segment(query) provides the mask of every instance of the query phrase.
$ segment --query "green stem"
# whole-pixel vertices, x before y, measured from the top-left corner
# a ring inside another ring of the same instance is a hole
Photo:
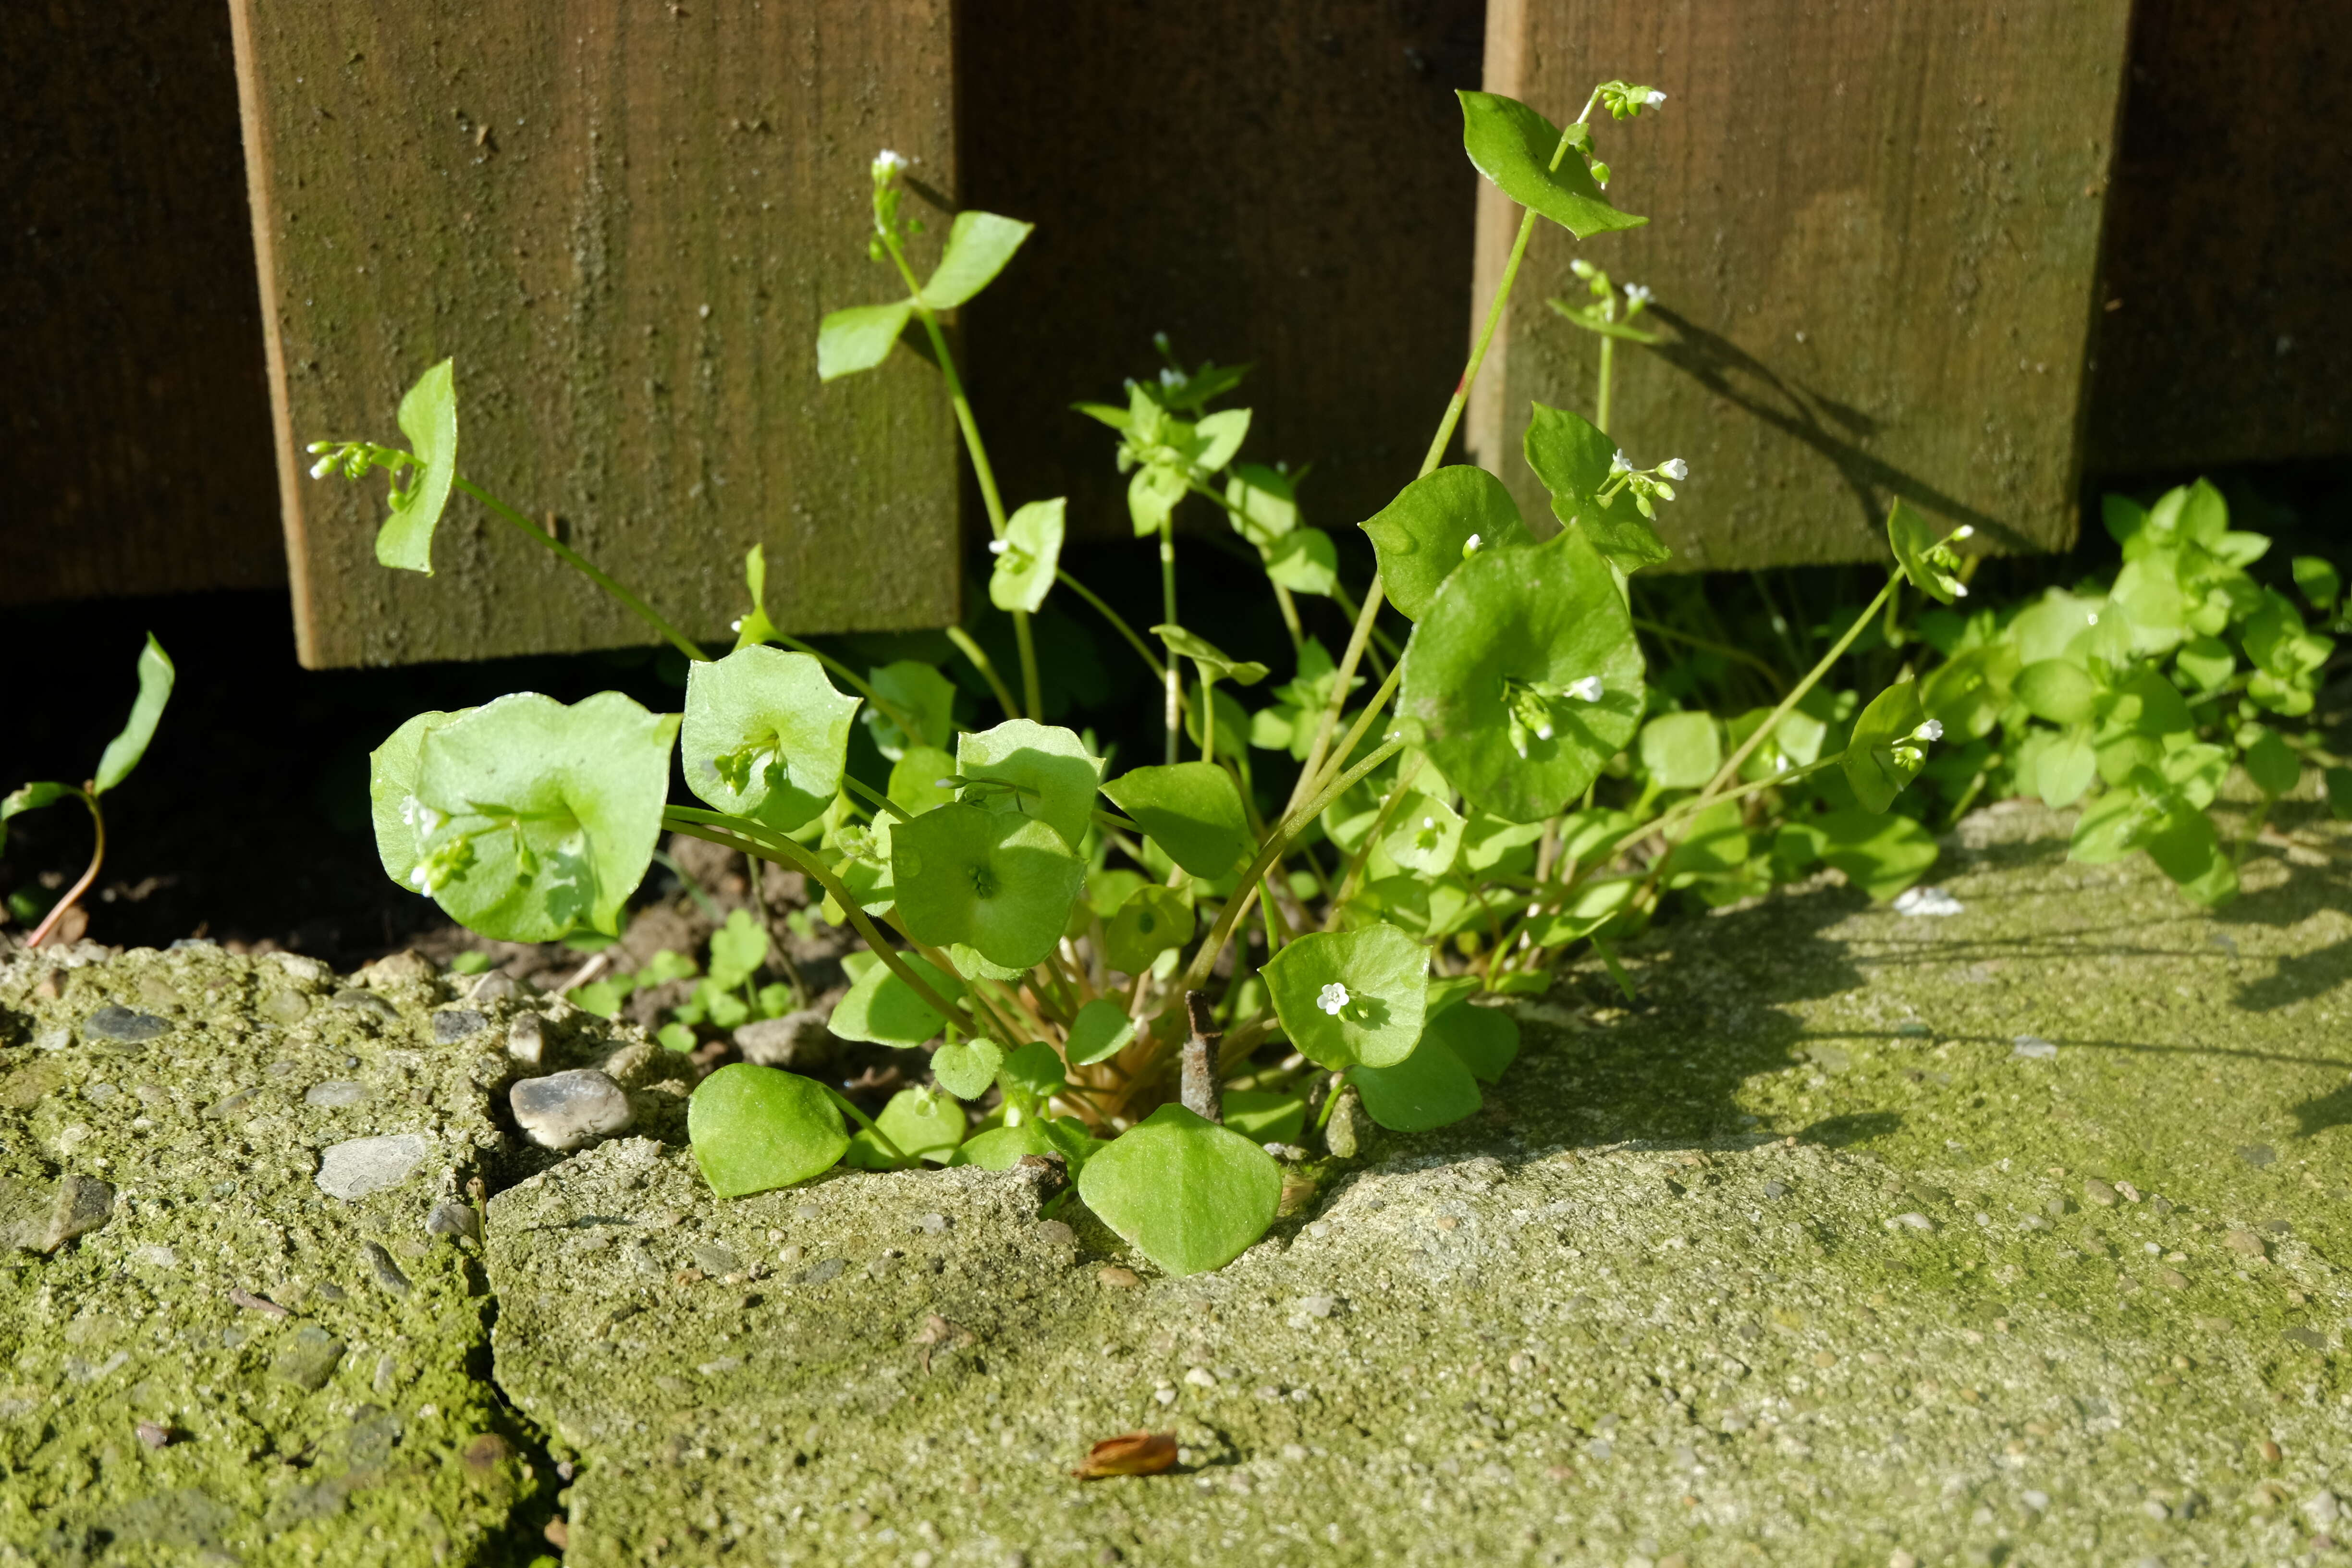
[[[900,1150],[877,1124],[845,1095],[829,1085],[822,1085],[825,1092],[839,1108],[873,1136],[887,1155],[898,1163],[902,1169],[915,1168],[920,1162]]]
[[[1768,677],[1777,685],[1782,678],[1780,671],[1756,655],[1737,647],[1693,635],[1641,616],[1633,616],[1632,623],[1636,629],[1752,666]]]
[[[1812,669],[1793,688],[1762,724],[1759,726],[1724,764],[1697,798],[1693,809],[1703,808],[1718,795],[1727,783],[1735,778],[1747,759],[1777,728],[1778,723],[1821,681],[1887,601],[1900,578],[1895,575]]]
[[[1614,336],[1599,333],[1600,346],[1595,426],[1605,434],[1610,429]]]
[[[886,810],[901,821],[913,821],[912,815],[888,796],[844,772],[842,781],[845,787],[872,803],[877,809]]]
[[[1155,680],[1164,679],[1165,668],[1148,645],[1117,612],[1067,572],[1057,568],[1056,579],[1069,587],[1104,616],[1135,650],[1150,669]]]
[[[664,808],[664,826],[669,830],[759,856],[800,871],[815,881],[840,904],[848,919],[879,960],[927,1004],[968,1033],[976,1034],[970,1013],[959,1004],[948,1000],[906,963],[864,911],[855,894],[823,863],[797,844],[747,820],[690,807],[670,806]]]
[[[481,503],[581,573],[654,628],[689,659],[698,662],[709,661],[710,656],[652,607],[646,602],[510,506],[486,492],[460,475],[452,479],[456,488]]]
[[[1163,676],[1165,697],[1166,762],[1171,765],[1179,760],[1181,684],[1178,661],[1171,656]],[[1172,626],[1180,625],[1178,618],[1171,517],[1160,524],[1159,547],[1162,579],[1163,623]]]
[[[1015,637],[1022,666],[1024,694],[1029,716],[1033,721],[1042,722],[1044,718],[1040,675],[1029,615],[1024,611],[1014,611],[1013,616]]]
[[[1213,701],[1213,682],[1203,668],[1201,685],[1201,710],[1202,721],[1202,760],[1213,763],[1215,760],[1214,750],[1216,711]]]
[[[994,693],[1008,721],[1024,716],[984,650],[961,626],[951,626],[946,628],[946,635],[951,642],[981,673]],[[1025,638],[1027,630],[1024,625],[1020,634]],[[1033,695],[1032,707],[1034,715],[1035,705]],[[1034,659],[1024,662],[1034,664]]]

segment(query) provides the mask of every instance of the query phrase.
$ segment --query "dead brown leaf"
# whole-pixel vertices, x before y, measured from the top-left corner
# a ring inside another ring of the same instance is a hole
[[[1134,1432],[1106,1439],[1094,1445],[1079,1468],[1071,1472],[1076,1479],[1086,1479],[1118,1476],[1159,1474],[1171,1468],[1176,1462],[1178,1453],[1175,1434]]]

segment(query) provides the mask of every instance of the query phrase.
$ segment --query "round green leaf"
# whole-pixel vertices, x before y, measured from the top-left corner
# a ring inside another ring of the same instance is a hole
[[[839,792],[849,728],[860,700],[836,691],[814,657],[763,646],[751,646],[719,659],[690,664],[681,736],[682,768],[689,790],[715,810],[748,817],[782,831],[796,830],[825,809]]]
[[[1889,542],[1902,573],[1916,587],[1947,605],[1969,592],[1958,574],[1958,560],[1937,529],[1904,500],[1897,500],[1891,508],[1887,526]]]
[[[1484,1103],[1475,1077],[1442,1040],[1425,1037],[1408,1058],[1385,1068],[1358,1066],[1348,1076],[1360,1093],[1366,1111],[1378,1125],[1398,1131],[1418,1131],[1451,1124],[1476,1112]]]
[[[1067,1062],[1072,1066],[1087,1066],[1113,1058],[1134,1039],[1137,1026],[1122,1006],[1109,999],[1097,998],[1082,1006],[1069,1026],[1066,1044]]]
[[[931,1069],[942,1088],[962,1100],[978,1100],[992,1087],[1004,1058],[1003,1048],[983,1037],[965,1043],[943,1045],[932,1054]]]
[[[945,1017],[871,953],[853,954],[844,964],[854,984],[835,1008],[827,1027],[842,1039],[904,1047],[918,1046],[940,1033]],[[966,990],[961,981],[909,952],[899,954],[901,961],[926,981],[941,996],[953,1002]]]
[[[696,1089],[688,1105],[689,1138],[696,1161],[709,1185],[720,1197],[734,1197],[802,1182],[835,1165],[850,1145],[840,1113],[822,1086],[812,1079],[772,1068],[737,1063],[719,1068]]]
[[[887,798],[911,816],[922,815],[955,800],[958,786],[956,759],[945,751],[930,746],[911,747],[893,764],[888,779]]]
[[[1081,845],[1091,824],[1094,801],[1105,760],[1089,752],[1081,738],[1072,730],[1016,718],[982,732],[962,734],[958,741],[958,769],[964,784],[964,800],[993,812],[1024,815],[1051,825],[1069,847]],[[1008,787],[973,789],[974,783]]]
[[[1857,721],[1841,767],[1858,801],[1870,812],[1884,812],[1919,773],[1925,763],[1925,744],[1912,738],[1924,721],[1916,681],[1906,679],[1888,688],[1871,702]]]
[[[623,694],[605,691],[569,707],[535,693],[509,694],[425,731],[422,741],[415,798],[439,818],[426,834],[411,879],[462,925],[498,941],[555,941],[583,929],[617,935],[621,910],[644,877],[659,836],[678,716],[652,714]]]
[[[954,732],[953,708],[955,687],[936,668],[915,661],[902,659],[868,671],[868,681],[877,697],[918,729],[910,737],[877,705],[868,704],[862,716],[884,759],[896,762],[911,744],[945,748]]]
[[[1603,500],[1600,496],[1612,475],[1616,447],[1611,438],[1575,412],[1535,404],[1523,441],[1523,456],[1550,493],[1552,510],[1560,521],[1582,531],[1601,555],[1627,574],[1669,560],[1673,552],[1659,539],[1650,520],[1642,514],[1634,493],[1622,487]]]
[[[1401,710],[1434,763],[1472,804],[1511,821],[1536,822],[1559,813],[1633,737],[1644,704],[1641,658],[1625,605],[1608,566],[1575,530],[1533,549],[1476,552],[1458,569],[1415,629],[1408,650]]]
[[[962,1141],[968,1124],[963,1110],[954,1099],[919,1087],[897,1092],[874,1121],[901,1153],[944,1165]],[[891,1169],[898,1167],[872,1131],[860,1128],[850,1137],[843,1162],[865,1169]]]
[[[1192,875],[1216,879],[1237,870],[1256,847],[1234,778],[1223,768],[1205,761],[1136,768],[1103,786],[1103,793],[1166,851],[1173,861]]]
[[[2254,742],[2245,749],[2242,761],[2250,777],[2263,794],[2275,798],[2290,793],[2301,780],[2302,757],[2273,730],[2264,726]]]
[[[1423,1049],[1432,1040],[1442,1045],[1477,1079],[1487,1083],[1496,1083],[1518,1053],[1521,1035],[1517,1019],[1500,1008],[1463,1005],[1451,1007],[1431,1017],[1423,1034]]]
[[[1307,1107],[1299,1096],[1268,1091],[1225,1090],[1222,1097],[1221,1113],[1223,1125],[1261,1144],[1294,1142],[1302,1135]]]
[[[1305,526],[1280,539],[1263,552],[1265,567],[1270,581],[1294,593],[1329,596],[1338,585],[1337,547],[1330,535],[1313,526]]]
[[[964,942],[994,963],[1024,969],[1043,960],[1058,941],[1085,876],[1085,864],[1053,826],[1035,818],[956,803],[893,826],[892,864],[898,911],[914,941],[939,947]]]
[[[991,545],[996,557],[989,585],[990,601],[1000,609],[1034,613],[1041,607],[1054,584],[1065,531],[1065,498],[1023,504],[1008,521],[1003,537]]]
[[[2059,725],[2085,722],[2095,717],[2100,687],[2082,667],[2064,658],[2050,658],[2026,664],[2018,673],[2012,688],[2017,698],[2035,715]]]
[[[397,413],[399,426],[421,468],[391,494],[392,514],[380,529],[374,546],[380,565],[432,574],[431,548],[435,531],[455,480],[457,424],[454,388],[454,359],[446,359],[427,370],[404,396]]]
[[[1180,1105],[1167,1103],[1087,1161],[1078,1175],[1079,1193],[1088,1207],[1110,1227],[1171,1275],[1183,1276],[1215,1268],[1234,1258],[1263,1237],[1276,1216],[1282,1191],[1281,1169],[1265,1151],[1247,1137],[1208,1121]]]
[[[1309,933],[1286,945],[1261,971],[1281,1023],[1294,1047],[1315,1062],[1338,1071],[1360,1064],[1385,1067],[1405,1059],[1420,1038],[1424,1025],[1428,954],[1423,945],[1396,927],[1379,922],[1350,931]]]
[[[1580,237],[1646,225],[1647,218],[1622,213],[1608,202],[1587,163],[1583,152],[1590,135],[1580,124],[1569,130],[1570,147],[1556,169],[1551,166],[1563,133],[1528,104],[1498,95],[1465,90],[1456,92],[1465,111],[1465,149],[1478,170],[1514,201],[1537,211]]]
[[[416,794],[422,743],[426,731],[473,710],[426,711],[404,721],[370,756],[371,815],[381,862],[388,877],[403,886],[414,886],[413,878],[429,817],[418,813]]]
[[[1108,1144],[1087,1133],[1084,1124],[1070,1117],[1042,1118],[1026,1117],[1016,1122],[991,1129],[966,1139],[948,1163],[951,1165],[974,1165],[995,1172],[1012,1168],[1026,1154],[1061,1154],[1073,1173],[1081,1171],[1088,1159]]]
[[[1263,551],[1270,550],[1278,539],[1295,530],[1299,520],[1294,482],[1287,475],[1262,465],[1244,464],[1234,467],[1224,492],[1232,510],[1227,514],[1234,529]]]
[[[1106,926],[1105,959],[1109,967],[1134,975],[1146,972],[1160,953],[1191,940],[1197,921],[1191,900],[1181,890],[1160,886],[1146,886],[1124,901]]]
[[[1535,542],[1508,491],[1496,476],[1472,465],[1443,467],[1412,482],[1381,511],[1360,525],[1374,545],[1387,597],[1406,617],[1419,621],[1449,575],[1463,563],[1468,541],[1477,538],[1476,552]]]
[[[1652,783],[1664,789],[1702,789],[1723,765],[1722,730],[1712,713],[1679,710],[1660,715],[1643,725],[1639,738],[1639,755]]]
[[[1392,816],[1379,847],[1400,867],[1431,876],[1441,876],[1451,870],[1461,847],[1465,822],[1446,802],[1416,792],[1407,795]]]

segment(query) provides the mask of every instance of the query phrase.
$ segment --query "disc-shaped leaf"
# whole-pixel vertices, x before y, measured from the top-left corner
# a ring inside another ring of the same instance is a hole
[[[918,746],[908,749],[891,767],[886,796],[911,816],[919,816],[955,800],[958,787],[956,759],[947,752],[931,746]]]
[[[1678,711],[1660,715],[1644,724],[1640,733],[1639,754],[1651,783],[1663,789],[1696,789],[1704,787],[1720,768],[1723,761],[1722,729],[1712,714],[1701,711]]]
[[[1227,409],[1203,416],[1194,426],[1194,437],[1198,445],[1192,458],[1197,468],[1213,472],[1225,468],[1236,454],[1245,437],[1251,422],[1251,411],[1247,409]]]
[[[1392,1066],[1379,1068],[1358,1066],[1348,1074],[1362,1099],[1365,1110],[1378,1125],[1395,1131],[1418,1131],[1451,1124],[1476,1112],[1484,1103],[1475,1077],[1444,1041],[1425,1037],[1409,1057]]]
[[[1223,1125],[1260,1143],[1295,1142],[1302,1134],[1307,1108],[1304,1100],[1296,1095],[1267,1091],[1225,1090],[1222,1097],[1221,1113]]]
[[[1154,532],[1167,525],[1176,506],[1187,493],[1185,475],[1180,468],[1156,464],[1138,468],[1130,479],[1127,495],[1133,531],[1139,538]]]
[[[1093,1213],[1167,1273],[1182,1276],[1216,1268],[1254,1245],[1274,1222],[1283,1189],[1280,1167],[1257,1143],[1175,1104],[1165,1104],[1087,1162],[1077,1179],[1080,1194]]]
[[[143,756],[172,693],[176,671],[169,658],[151,632],[137,659],[138,693],[123,729],[106,746],[89,785],[91,795],[100,795],[121,784]]]
[[[1137,1026],[1123,1006],[1113,1001],[1098,997],[1082,1005],[1069,1026],[1066,1045],[1067,1061],[1073,1067],[1091,1065],[1115,1056],[1134,1039]]]
[[[2048,658],[2028,663],[2017,674],[2013,687],[2016,697],[2035,715],[2060,725],[2086,722],[2095,717],[2100,690],[2098,683],[2081,667],[2064,658]]]
[[[1229,505],[1235,510],[1226,513],[1235,530],[1265,551],[1297,527],[1299,520],[1294,480],[1283,472],[1256,464],[1235,465],[1228,480],[1225,494]]]
[[[1509,492],[1496,477],[1475,466],[1459,465],[1442,468],[1412,482],[1383,509],[1360,525],[1374,545],[1387,597],[1406,617],[1419,621],[1449,575],[1463,563],[1469,540],[1477,539],[1476,552],[1534,542]]]
[[[1582,125],[1570,127],[1566,154],[1559,154],[1562,131],[1531,107],[1505,96],[1459,90],[1465,116],[1465,148],[1475,166],[1510,198],[1568,228],[1580,238],[1644,225],[1649,219],[1623,213],[1610,205],[1589,168],[1582,152],[1590,139]]]
[[[1314,526],[1302,527],[1279,540],[1264,552],[1264,563],[1269,580],[1294,593],[1329,596],[1338,584],[1337,547],[1330,536]]]
[[[2147,838],[2147,847],[2160,869],[2194,900],[2209,909],[2233,901],[2241,888],[2235,861],[2223,846],[2212,821],[2201,811],[2183,808],[2172,811]]]
[[[1233,776],[1216,764],[1197,761],[1134,769],[1103,786],[1103,793],[1166,851],[1173,861],[1192,875],[1215,879],[1235,872],[1256,847]]]
[[[2242,760],[2249,777],[2265,795],[2275,797],[2291,793],[2299,782],[2303,766],[2301,756],[2281,738],[2276,731],[2264,725],[2253,742],[2245,748]]]
[[[431,550],[435,531],[456,478],[457,424],[454,387],[454,359],[446,359],[427,370],[404,396],[397,413],[398,424],[420,466],[392,496],[392,514],[380,528],[374,546],[381,565],[432,574]]]
[[[1969,590],[1955,573],[1934,557],[1943,535],[1918,512],[1898,498],[1891,509],[1887,525],[1889,542],[1903,574],[1916,587],[1942,604],[1950,605]]]
[[[1612,477],[1615,446],[1606,435],[1574,412],[1535,404],[1523,441],[1523,455],[1550,493],[1552,510],[1561,522],[1580,529],[1602,556],[1628,574],[1669,559],[1672,553],[1640,510],[1631,489],[1621,488],[1603,500],[1601,495]]]
[[[413,876],[430,815],[420,814],[416,793],[422,743],[426,731],[473,710],[431,710],[404,721],[370,756],[371,815],[381,861],[387,875],[396,883],[414,888]]]
[[[1496,1083],[1517,1057],[1521,1044],[1518,1022],[1504,1009],[1464,1005],[1455,1005],[1431,1016],[1425,1027],[1423,1043],[1437,1041],[1452,1053],[1476,1079],[1487,1083]]]
[[[1351,931],[1309,933],[1289,942],[1261,971],[1286,1034],[1297,1050],[1324,1067],[1338,1070],[1357,1065],[1391,1066],[1409,1056],[1423,1032],[1428,953],[1422,944],[1394,926],[1377,922]]]
[[[954,732],[953,711],[955,687],[938,668],[913,660],[899,660],[868,671],[868,680],[880,702],[867,705],[863,715],[877,748],[886,760],[897,761],[909,745],[948,746]],[[910,736],[899,725],[900,717],[916,727]]]
[[[964,1111],[954,1099],[919,1088],[898,1091],[875,1120],[877,1128],[901,1153],[944,1165],[962,1141],[968,1125]],[[861,1127],[851,1135],[843,1163],[866,1169],[890,1169],[898,1166],[872,1131]]]
[[[1917,774],[1926,761],[1924,744],[1907,740],[1924,721],[1916,682],[1906,679],[1886,689],[1867,706],[1857,721],[1841,767],[1858,801],[1869,812],[1884,812]]]
[[[1124,901],[1107,925],[1105,960],[1110,968],[1137,975],[1150,969],[1160,954],[1189,941],[1195,931],[1196,918],[1191,899],[1183,891],[1161,886],[1147,886]]]
[[[1399,866],[1433,877],[1450,871],[1460,849],[1465,822],[1446,802],[1416,792],[1409,795],[1393,814],[1380,847]]]
[[[822,320],[818,340],[818,371],[822,382],[875,368],[884,362],[904,330],[913,309],[911,301],[902,300],[888,304],[850,308],[827,313]]]
[[[1070,847],[1082,844],[1091,823],[1094,801],[1105,760],[1089,752],[1080,736],[1071,730],[1017,718],[983,731],[958,737],[958,770],[966,784],[966,801],[995,813],[1024,815],[1050,825]],[[975,781],[986,781],[1010,787],[973,791],[968,786]]]
[[[1031,1041],[1008,1054],[998,1077],[1009,1100],[1034,1110],[1067,1087],[1063,1060],[1051,1046],[1042,1041]]]
[[[1259,662],[1238,660],[1181,626],[1161,623],[1150,629],[1168,647],[1171,656],[1192,658],[1206,679],[1230,680],[1244,686],[1254,685],[1268,673],[1267,667]]]
[[[918,1046],[938,1034],[946,1019],[874,954],[853,954],[843,966],[853,976],[850,989],[836,1005],[827,1026],[833,1034],[843,1039],[903,1047]],[[912,952],[901,952],[901,961],[927,982],[942,998],[953,1002],[962,997],[964,984]]]
[[[688,1134],[694,1156],[709,1184],[720,1197],[733,1197],[793,1184],[820,1173],[839,1161],[850,1143],[839,1111],[822,1086],[813,1079],[772,1068],[737,1063],[719,1068],[696,1089],[688,1105]]]
[[[898,911],[913,939],[937,947],[964,942],[995,963],[1021,969],[1041,962],[1058,941],[1084,878],[1085,865],[1054,826],[1035,818],[956,803],[893,826],[892,864]]]
[[[1106,1144],[1086,1133],[1083,1124],[1069,1117],[1045,1119],[1031,1117],[1013,1124],[993,1127],[965,1139],[947,1163],[950,1165],[971,1165],[994,1172],[1010,1169],[1027,1154],[1061,1154],[1073,1171],[1081,1170],[1087,1157]]]
[[[1575,530],[1526,551],[1478,552],[1464,563],[1417,626],[1408,650],[1401,710],[1440,769],[1472,804],[1511,821],[1536,822],[1557,814],[1633,736],[1643,707],[1642,661],[1625,605],[1606,563]]]
[[[933,310],[950,310],[967,301],[995,278],[1034,228],[1033,225],[982,211],[964,211],[955,215],[940,261],[920,291],[923,303]]]
[[[824,809],[839,793],[850,724],[860,700],[836,691],[814,656],[752,645],[716,660],[689,664],[681,738],[682,766],[688,789],[715,810],[746,817],[785,832],[801,827]]]
[[[931,1070],[941,1087],[959,1099],[969,1100],[979,1099],[992,1087],[1004,1058],[1003,1048],[985,1038],[941,1046],[931,1056]]]
[[[568,707],[534,692],[508,695],[425,731],[415,795],[441,819],[425,835],[415,874],[447,913],[472,931],[496,940],[546,942],[586,930],[616,936],[621,910],[644,877],[659,836],[678,716],[652,714],[621,693],[605,691]]]
[[[1001,610],[1035,612],[1043,605],[1055,582],[1065,530],[1066,499],[1024,503],[1010,517],[997,551],[989,585],[990,601]]]
[[[2020,749],[2021,760],[2030,749],[2032,758],[2034,789],[2053,809],[2065,809],[2076,804],[2097,778],[2097,753],[2089,726],[2078,724],[2059,731],[2043,731],[2030,737]]]

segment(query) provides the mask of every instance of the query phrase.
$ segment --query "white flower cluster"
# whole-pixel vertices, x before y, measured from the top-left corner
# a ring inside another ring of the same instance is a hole
[[[1349,1005],[1352,999],[1345,984],[1333,981],[1323,987],[1317,997],[1317,1007],[1328,1015],[1336,1017]]]

